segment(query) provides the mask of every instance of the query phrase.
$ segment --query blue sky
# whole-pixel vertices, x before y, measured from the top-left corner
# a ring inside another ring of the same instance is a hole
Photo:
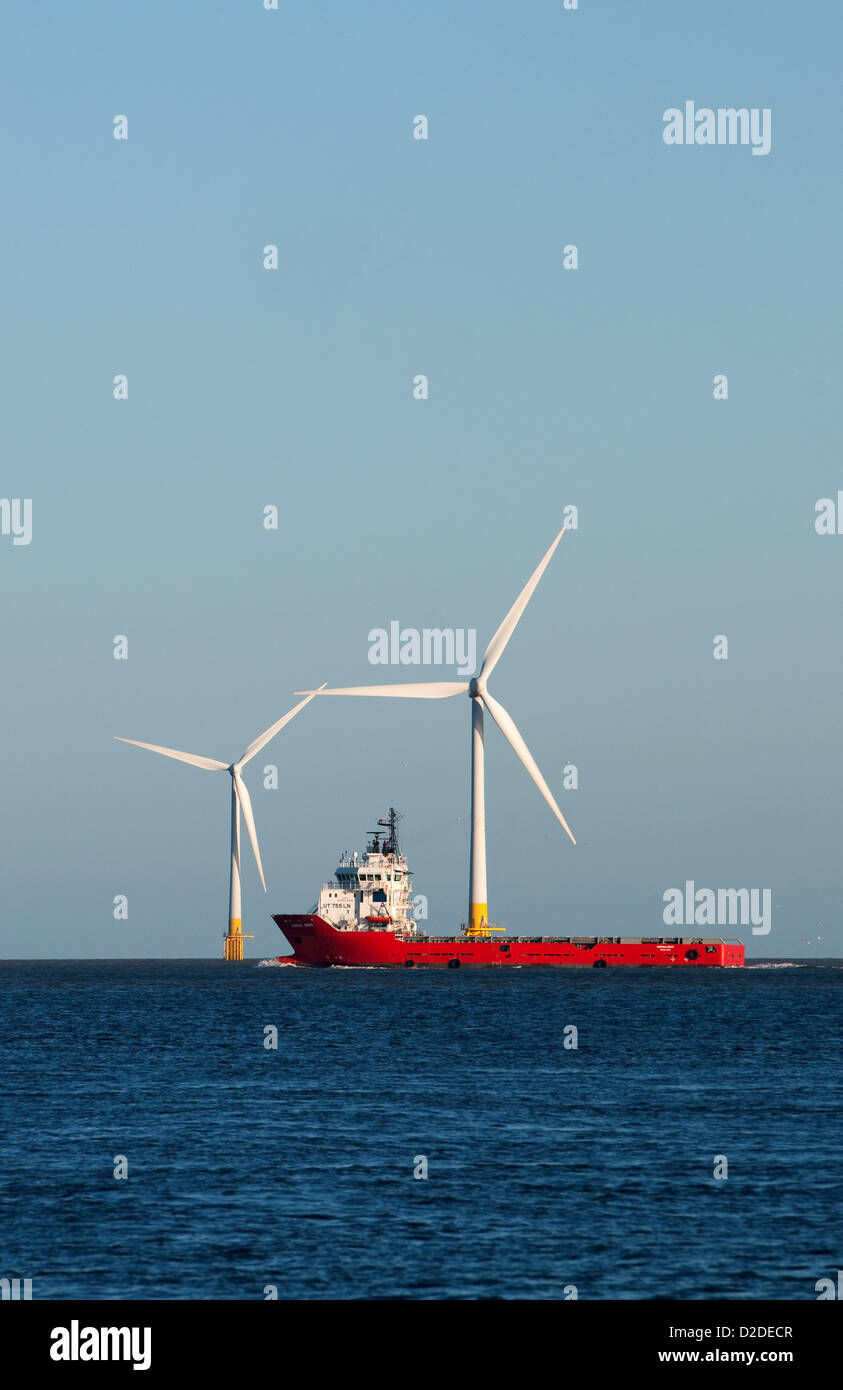
[[[519,931],[657,933],[664,890],[681,884],[772,888],[773,932],[747,941],[756,954],[840,955],[838,826],[843,787],[840,729],[842,538],[815,535],[814,502],[842,488],[840,368],[839,6],[582,0],[576,13],[556,4],[283,4],[273,13],[251,2],[14,7],[1,29],[4,302],[2,496],[33,498],[33,541],[23,548],[1,535],[3,956],[217,956],[227,911],[228,781],[112,742],[114,733],[230,760],[311,685],[370,682],[367,633],[378,625],[477,627],[480,652],[574,503],[581,529],[565,538],[495,673],[495,693],[515,718],[579,839],[571,848],[496,729],[486,736],[490,915]],[[439,703],[317,701],[266,750],[282,786],[265,792],[253,764],[250,784],[270,893],[244,863],[244,926],[259,957],[280,948],[269,911],[308,909],[341,848],[353,848],[390,803],[404,812],[404,840],[436,932],[465,919],[469,702]],[[772,150],[665,147],[661,113],[690,99],[700,106],[772,107]],[[580,789],[562,792],[562,766],[578,765]],[[128,634],[129,661],[112,660],[114,634]],[[562,246],[578,245],[580,269],[563,271]],[[728,374],[729,401],[712,399],[714,374]],[[129,400],[112,399],[114,374],[129,375]],[[129,141],[112,140],[114,115],[128,115]],[[729,636],[729,661],[712,660],[712,639]],[[430,399],[412,399],[415,374],[429,376]],[[279,246],[278,272],[261,268],[267,243]],[[279,530],[262,529],[265,505],[280,507]],[[411,139],[416,114],[428,115],[429,140]],[[112,920],[117,893],[129,896],[129,920]]]

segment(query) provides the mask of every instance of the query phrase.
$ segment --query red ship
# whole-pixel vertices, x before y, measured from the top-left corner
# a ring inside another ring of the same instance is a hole
[[[334,879],[324,885],[312,913],[272,915],[292,948],[292,956],[277,957],[280,964],[294,966],[462,967],[566,966],[593,967],[624,966],[743,967],[745,948],[740,941],[704,937],[534,936],[499,938],[504,929],[485,923],[463,926],[460,936],[429,936],[418,923],[426,917],[426,899],[412,896],[412,875],[397,842],[397,813],[391,808],[388,817],[380,819],[363,856],[343,854]]]

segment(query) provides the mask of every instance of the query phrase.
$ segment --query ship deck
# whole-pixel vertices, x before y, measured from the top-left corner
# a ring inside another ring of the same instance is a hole
[[[421,940],[435,944],[458,943],[462,944],[494,941],[499,944],[509,943],[532,944],[568,944],[581,946],[610,944],[621,945],[684,945],[715,945],[726,941],[739,942],[739,938],[715,937],[668,937],[656,936],[648,937],[616,936],[516,936],[504,935],[467,937],[463,935],[448,936],[430,935],[419,938],[404,937],[400,932],[395,932],[396,938],[403,940]]]

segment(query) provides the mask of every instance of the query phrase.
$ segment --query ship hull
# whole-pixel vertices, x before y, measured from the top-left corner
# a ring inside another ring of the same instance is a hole
[[[420,940],[403,939],[386,930],[340,931],[317,914],[279,914],[272,917],[294,951],[292,956],[277,957],[280,964],[309,967],[342,966],[407,968],[418,967],[458,968],[464,966],[506,967],[545,966],[565,967],[658,966],[734,968],[744,966],[745,947],[740,942],[715,938],[676,937],[628,938],[612,937],[479,939],[430,937]]]

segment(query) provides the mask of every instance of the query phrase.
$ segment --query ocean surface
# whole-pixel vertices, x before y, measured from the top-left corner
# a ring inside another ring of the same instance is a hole
[[[815,1281],[843,1267],[840,1046],[843,969],[840,962],[711,970],[312,971],[197,961],[2,963],[3,1059],[0,1095],[0,1276],[33,1279],[33,1298],[263,1299],[388,1298],[561,1298],[575,1286],[580,1299],[816,1299]],[[729,1164],[726,1180],[713,1177],[718,1155]],[[129,1166],[126,1180],[113,1176],[120,1155]]]

